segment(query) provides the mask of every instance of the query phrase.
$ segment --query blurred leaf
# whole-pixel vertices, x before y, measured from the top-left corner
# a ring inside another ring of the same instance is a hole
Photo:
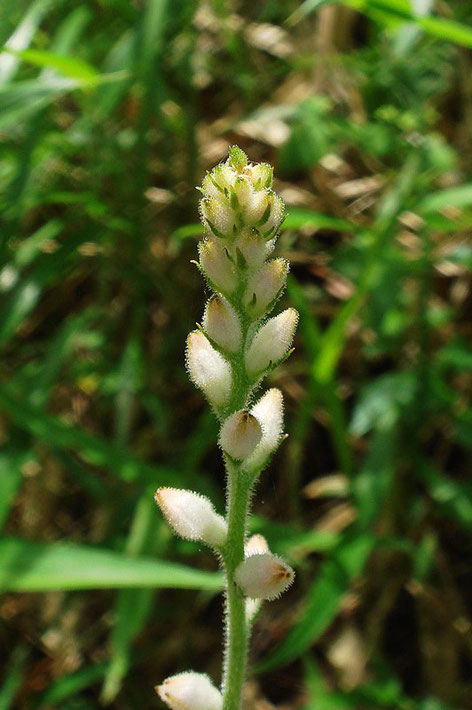
[[[0,451],[0,531],[5,522],[23,479],[21,468],[28,460],[32,456],[28,452],[22,451],[20,452],[8,445],[3,445]]]
[[[391,373],[381,376],[365,385],[360,394],[352,416],[350,427],[351,432],[358,436],[363,436],[374,427],[379,428],[389,428],[397,421],[403,407],[407,406],[412,400],[415,392],[415,379],[412,372],[401,372],[399,373]]]
[[[131,665],[131,644],[146,622],[152,611],[152,603],[154,596],[154,589],[145,589],[122,590],[118,592],[115,607],[115,621],[110,639],[111,651],[110,662],[106,671],[100,700],[105,704],[112,702],[120,690],[123,679]],[[134,557],[143,553],[152,554],[157,553],[155,504],[151,489],[147,490],[137,504],[127,542],[126,549],[127,554]]]
[[[164,467],[154,466],[141,461],[124,449],[113,445],[99,437],[77,428],[69,426],[59,419],[47,414],[41,409],[32,406],[20,398],[16,392],[6,386],[0,386],[0,410],[20,428],[27,431],[45,443],[55,448],[72,450],[86,462],[93,465],[104,467],[127,480],[131,480],[139,476],[153,480],[161,485],[168,485],[180,480],[176,475],[175,471]]]
[[[77,696],[82,691],[97,683],[103,676],[108,668],[108,664],[95,664],[86,666],[75,672],[63,676],[54,681],[46,691],[42,693],[34,704],[34,707],[42,708],[58,706],[64,708],[63,701],[72,696]]]
[[[0,587],[1,591],[30,592],[40,592],[56,590],[127,588],[139,587],[197,589],[212,591],[221,591],[223,583],[221,574],[193,569],[177,563],[129,556],[108,550],[59,542],[45,544],[10,538],[0,539]]]
[[[421,582],[426,582],[429,578],[434,565],[437,546],[437,536],[433,533],[426,533],[416,546],[413,552],[412,558],[413,562],[413,568],[412,572],[415,579]]]
[[[97,81],[98,73],[94,67],[80,59],[51,52],[30,49],[18,51],[7,48],[3,48],[3,52],[8,52],[25,61],[40,67],[51,69],[56,71],[68,78],[77,80],[84,84],[91,84]]]
[[[271,652],[256,665],[255,672],[263,672],[286,664],[303,655],[316,641],[335,619],[341,605],[343,596],[348,590],[353,578],[361,573],[374,545],[374,539],[369,535],[360,533],[355,537],[342,541],[329,559],[324,562],[316,579],[306,594],[304,607],[297,621],[284,640],[275,650]]]
[[[20,24],[5,44],[5,48],[16,51],[24,50],[29,44],[42,19],[46,13],[55,3],[51,0],[35,0],[24,15]],[[0,54],[0,84],[9,81],[14,75],[18,66],[18,61],[14,54]]]
[[[421,200],[416,206],[416,210],[421,214],[427,214],[433,212],[451,208],[462,208],[472,206],[472,185],[467,184],[453,188],[430,194]]]
[[[14,707],[13,703],[17,694],[20,689],[25,677],[25,668],[24,668],[28,653],[26,647],[18,644],[10,655],[9,661],[5,670],[6,671],[3,683],[0,689],[0,710],[9,710]]]
[[[409,0],[306,0],[289,19],[290,24],[294,24],[313,11],[321,5],[341,2],[354,9],[372,16],[375,20],[396,26],[406,22],[414,23],[424,31],[432,36],[467,47],[472,49],[472,29],[461,23],[452,20],[430,16],[420,16],[412,9]]]
[[[388,498],[394,476],[398,443],[396,422],[391,422],[388,426],[383,422],[379,422],[379,426],[375,430],[370,440],[368,452],[359,472],[355,475],[352,485],[352,491],[356,506],[359,524],[365,527],[372,525],[381,512]]]
[[[472,534],[472,488],[469,482],[463,482],[455,481],[441,472],[439,469],[425,460],[421,460],[416,467],[416,473],[427,489],[429,494],[439,507],[445,512],[457,520],[469,534]]]
[[[309,209],[293,208],[289,208],[288,215],[282,226],[281,230],[296,229],[306,227],[313,227],[319,229],[331,229],[336,231],[349,232],[353,232],[357,230],[357,226],[354,224],[345,220],[331,217]]]

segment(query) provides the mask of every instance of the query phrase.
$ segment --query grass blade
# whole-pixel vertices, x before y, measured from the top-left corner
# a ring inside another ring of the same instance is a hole
[[[108,550],[59,542],[46,544],[11,538],[0,539],[0,589],[4,592],[42,592],[56,590],[100,589],[145,587],[195,589],[211,591],[218,591],[222,589],[223,583],[220,573],[202,571],[190,568],[180,564],[147,558],[135,558]]]

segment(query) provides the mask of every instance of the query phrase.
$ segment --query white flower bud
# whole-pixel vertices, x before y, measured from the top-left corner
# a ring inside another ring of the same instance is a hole
[[[187,490],[163,487],[158,489],[155,494],[155,499],[168,523],[173,529],[175,533],[183,538],[195,541],[199,540],[213,547],[219,547],[223,545],[226,539],[227,531],[227,524],[223,517],[216,512],[211,502],[208,498]]]
[[[268,255],[268,250],[267,243],[263,238],[256,230],[244,229],[235,239],[232,251],[233,258],[238,259],[238,250],[249,268],[256,268],[262,264]]]
[[[244,460],[252,454],[262,438],[262,429],[257,419],[247,411],[242,410],[233,414],[226,420],[221,429],[219,441],[223,451],[236,460]]]
[[[203,333],[197,330],[190,333],[187,339],[187,348],[186,355],[187,367],[191,378],[197,387],[203,390],[210,402],[216,406],[221,406],[227,401],[232,387],[232,377],[230,365],[211,345]]]
[[[272,166],[266,163],[260,163],[254,165],[248,166],[247,172],[249,173],[251,181],[255,190],[258,190],[266,188],[270,188],[272,184],[273,170]]]
[[[267,211],[267,218],[270,213],[270,200],[271,196],[268,190],[260,190],[252,193],[251,199],[245,207],[243,211],[245,224],[249,226],[257,226],[260,221],[264,219]]]
[[[269,306],[279,294],[285,283],[289,267],[288,261],[282,258],[278,258],[267,263],[260,269],[251,276],[248,283],[243,299],[244,304],[252,316],[256,317],[264,314]]]
[[[269,547],[267,542],[263,535],[259,534],[254,534],[249,538],[244,547],[244,551],[245,557],[249,557],[256,554],[263,554],[269,552]]]
[[[221,693],[212,683],[206,675],[188,671],[168,678],[159,686],[156,687],[156,691],[161,699],[173,710],[221,710],[223,705],[223,701]]]
[[[208,230],[214,234],[214,236],[222,238],[233,236],[234,218],[234,213],[232,207],[224,201],[213,198],[205,198],[200,201],[200,208],[203,221]]]
[[[242,208],[249,204],[252,198],[253,193],[253,189],[249,181],[245,178],[239,175],[236,179],[235,184],[233,189],[235,194],[236,200],[235,208]]]
[[[218,183],[215,179],[213,173],[207,173],[203,180],[202,185],[202,191],[205,197],[216,199],[221,199],[224,195],[224,190]]]
[[[253,376],[267,369],[271,364],[275,364],[282,359],[287,352],[292,342],[298,319],[298,313],[294,308],[288,308],[277,316],[268,320],[258,331],[254,337],[251,344],[246,352],[245,358],[248,375]]]
[[[215,166],[211,174],[219,187],[225,194],[229,193],[230,187],[234,185],[236,180],[237,174],[233,168],[229,165],[227,160],[227,162],[218,164],[219,165]]]
[[[248,557],[241,563],[237,567],[235,573],[235,581],[245,595],[250,598],[257,599],[273,600],[279,596],[292,584],[294,577],[294,572],[292,568],[285,563],[283,559],[270,553],[252,555]]]
[[[231,294],[235,289],[238,282],[234,267],[223,244],[217,240],[209,238],[199,243],[200,264],[207,276],[213,283],[215,287],[225,294]]]
[[[205,331],[212,340],[223,349],[232,352],[236,352],[241,347],[242,333],[241,324],[238,315],[226,300],[219,296],[214,296],[208,302],[205,309],[202,325]]]
[[[273,388],[265,393],[251,410],[251,414],[256,417],[261,426],[263,434],[260,442],[251,456],[245,461],[243,466],[244,470],[252,472],[260,470],[270,456],[279,444],[282,435],[283,425],[283,399],[280,390]]]
[[[244,549],[244,553],[246,558],[254,555],[268,553],[270,552],[268,544],[265,538],[260,534],[253,534],[246,543]],[[259,599],[246,598],[246,619],[250,624],[261,607],[262,601],[263,600]]]
[[[267,220],[261,228],[264,237],[267,238],[273,236],[280,226],[284,216],[285,209],[285,205],[282,199],[274,193],[273,193],[270,213]]]

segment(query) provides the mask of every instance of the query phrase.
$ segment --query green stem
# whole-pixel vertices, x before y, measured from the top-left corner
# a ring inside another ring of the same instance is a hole
[[[249,483],[245,475],[237,468],[228,463],[228,509],[227,513],[228,535],[224,553],[224,558],[226,574],[226,608],[225,612],[226,630],[223,687],[223,710],[239,710],[241,703],[241,699],[247,660],[248,636],[248,626],[246,622],[245,597],[234,582],[234,574],[237,567],[244,559],[244,548],[249,495]]]
[[[234,581],[235,570],[244,559],[244,548],[246,536],[246,523],[248,514],[251,479],[231,460],[225,456],[227,476],[227,512],[226,517],[228,528],[227,540],[223,552],[226,577],[225,602],[225,642],[223,672],[223,710],[240,710],[247,660],[249,633],[249,625],[246,619],[246,599]],[[231,362],[233,378],[233,392],[223,418],[247,406],[252,387],[247,375],[244,357],[247,336],[250,320],[246,315],[242,303],[242,295],[247,280],[241,275],[239,288],[232,301],[233,306],[241,319],[242,333],[242,341],[241,350],[232,357]]]

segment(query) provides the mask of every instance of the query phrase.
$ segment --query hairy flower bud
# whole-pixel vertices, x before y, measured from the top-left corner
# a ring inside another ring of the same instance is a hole
[[[244,221],[247,226],[252,226],[256,227],[265,222],[270,213],[271,205],[271,193],[267,190],[260,190],[258,191],[254,191],[250,199],[243,210]]]
[[[285,591],[292,584],[294,577],[294,572],[292,568],[284,562],[281,558],[270,553],[252,555],[248,557],[241,563],[237,567],[235,573],[235,581],[245,595],[250,598],[257,599],[273,600]]]
[[[252,275],[248,282],[243,299],[244,304],[253,317],[257,317],[264,314],[269,306],[276,298],[281,291],[285,283],[289,267],[288,262],[282,258],[278,258],[267,263],[260,269]]]
[[[267,542],[263,535],[259,534],[253,534],[248,540],[245,545],[244,550],[245,557],[249,557],[256,554],[263,554],[269,552],[269,547]]]
[[[267,257],[271,251],[270,246],[259,234],[256,230],[244,229],[236,238],[233,245],[233,252],[235,260],[239,262],[241,259],[244,263],[244,265],[251,269],[259,267]]]
[[[261,440],[251,456],[244,462],[243,467],[245,471],[259,471],[277,447],[281,439],[283,427],[283,399],[280,390],[273,388],[266,392],[254,406],[251,410],[251,414],[259,421],[263,433]]]
[[[214,296],[208,301],[203,318],[202,324],[205,331],[212,340],[223,349],[231,352],[235,352],[240,348],[242,339],[242,333],[241,324],[238,316],[235,311],[226,300],[219,296]]]
[[[261,163],[249,166],[248,171],[255,190],[256,190],[272,187],[273,170],[272,165],[265,163]]]
[[[167,521],[173,529],[176,534],[186,539],[195,541],[199,540],[213,547],[219,547],[223,545],[226,539],[227,531],[227,525],[223,517],[216,513],[212,504],[208,498],[187,490],[163,487],[158,489],[155,494],[155,499]]]
[[[272,239],[281,223],[284,211],[283,201],[271,190],[272,178],[272,167],[266,164],[253,165],[248,163],[246,154],[236,146],[232,146],[229,151],[228,161],[217,166],[204,177],[202,185],[203,198],[200,203],[200,214],[205,228],[216,237],[229,240],[234,239],[244,230],[257,229],[265,240]]]
[[[274,193],[272,193],[271,205],[270,212],[265,223],[261,226],[261,230],[265,239],[271,238],[276,234],[284,218],[285,210],[285,206],[283,201],[279,196]]]
[[[260,534],[253,534],[245,544],[244,551],[245,558],[255,555],[269,553],[269,547],[265,538]],[[246,619],[250,624],[260,609],[262,603],[262,599],[246,598]]]
[[[238,282],[234,266],[229,257],[226,249],[219,240],[209,238],[199,243],[200,264],[205,273],[217,289],[224,294],[231,294],[235,289]]]
[[[258,421],[253,415],[246,411],[242,410],[231,415],[224,423],[220,433],[220,445],[225,453],[235,460],[241,460],[245,459],[251,455],[261,440],[262,434],[261,426]]]
[[[234,215],[231,209],[228,209],[227,205],[221,200],[213,198],[206,198],[201,201],[200,205],[202,218],[209,231],[213,233],[216,237],[224,238],[232,236],[234,233],[235,224]]]
[[[251,344],[246,352],[245,358],[247,370],[249,375],[253,376],[266,370],[270,365],[275,364],[285,356],[292,342],[298,319],[298,313],[294,308],[288,308],[277,316],[268,320],[259,330],[254,337]]]
[[[188,671],[168,678],[159,686],[156,687],[156,691],[161,699],[173,710],[221,710],[223,703],[222,695],[206,675]]]
[[[186,357],[189,374],[196,386],[203,390],[210,402],[216,406],[222,406],[227,400],[231,391],[232,381],[231,369],[229,363],[213,348],[204,334],[197,330],[190,333],[187,339],[187,346]]]

